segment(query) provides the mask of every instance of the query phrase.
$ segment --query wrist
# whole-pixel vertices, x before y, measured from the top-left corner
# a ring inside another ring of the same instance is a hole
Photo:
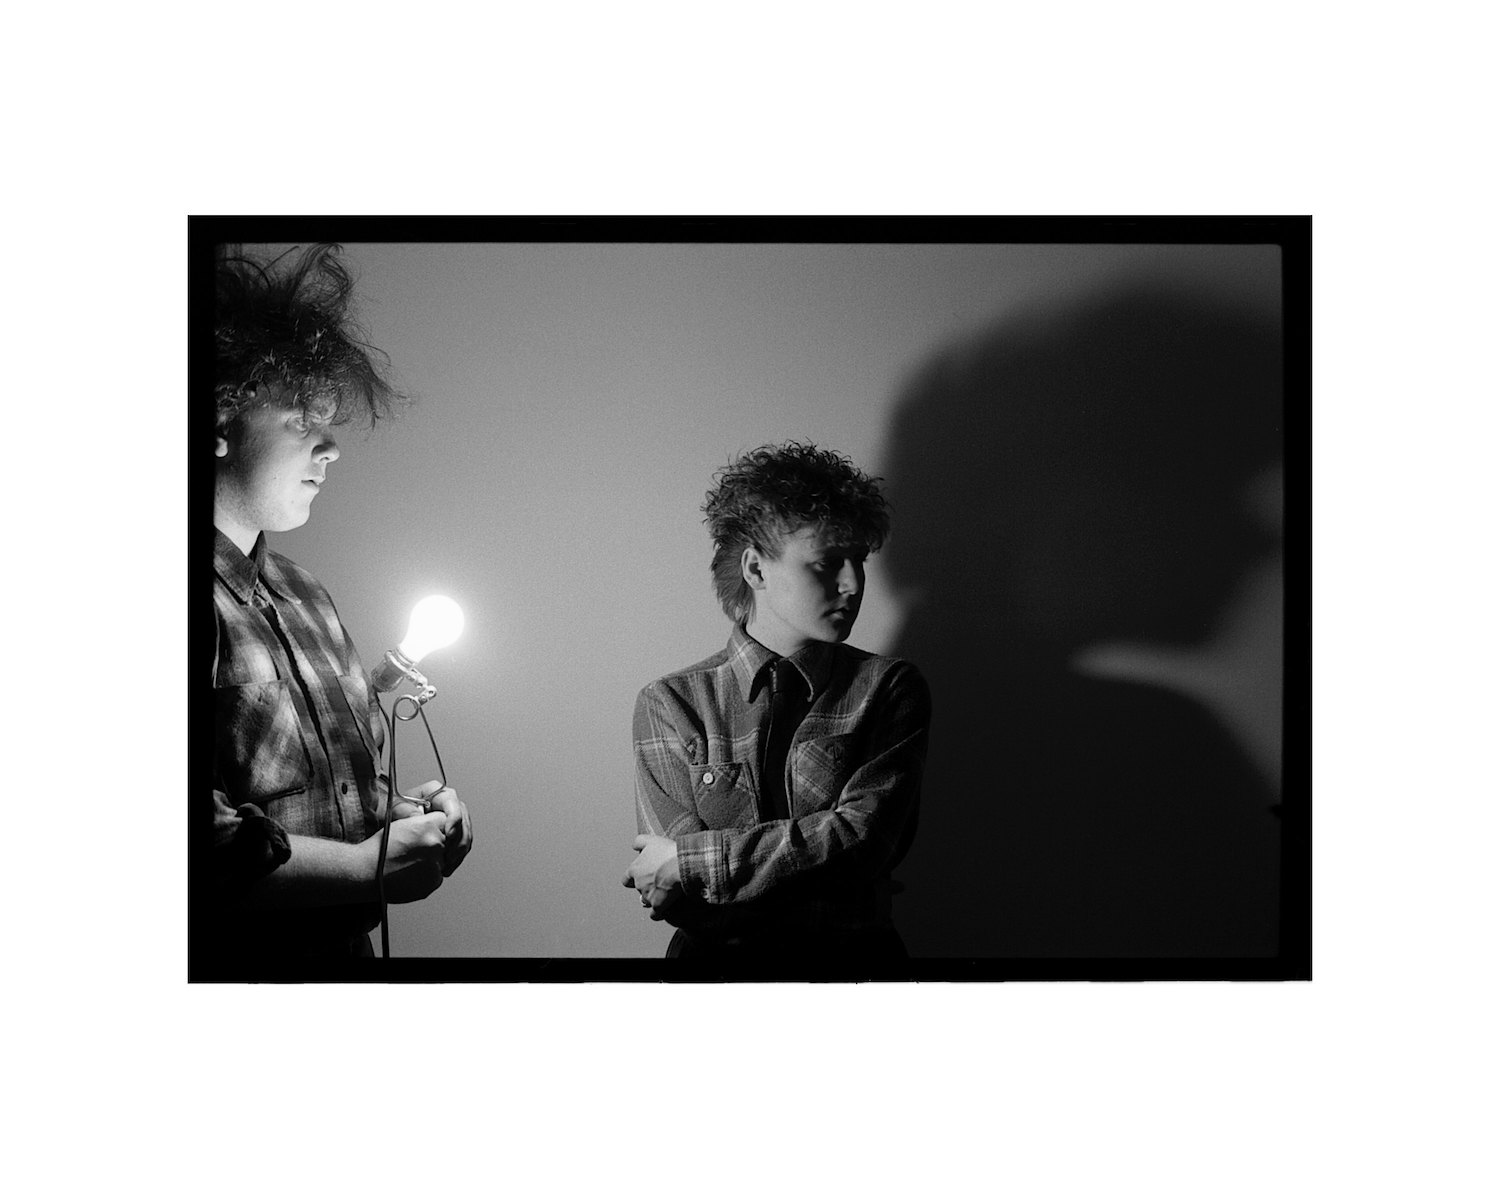
[[[378,882],[380,845],[383,833],[377,832],[357,845],[358,857],[358,866],[357,875],[362,886],[370,890],[372,899]]]
[[[665,887],[676,887],[681,885],[680,865],[675,845],[657,872],[657,877],[660,884]]]

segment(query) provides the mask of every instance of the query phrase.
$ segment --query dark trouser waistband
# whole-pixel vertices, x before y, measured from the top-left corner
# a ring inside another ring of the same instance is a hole
[[[900,935],[893,929],[848,932],[743,934],[728,938],[708,936],[678,929],[671,941],[665,957],[697,962],[754,963],[886,963],[907,960],[908,954]]]

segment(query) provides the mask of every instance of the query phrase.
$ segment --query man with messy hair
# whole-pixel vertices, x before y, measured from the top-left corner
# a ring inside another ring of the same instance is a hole
[[[201,977],[249,977],[324,970],[341,960],[371,956],[369,932],[379,921],[379,895],[399,903],[425,898],[461,863],[473,840],[469,814],[455,793],[433,780],[415,791],[427,808],[399,801],[392,813],[382,877],[378,865],[387,783],[379,765],[385,730],[371,683],[327,593],[313,576],[267,548],[265,534],[303,526],[339,452],[332,429],[359,414],[373,425],[399,399],[376,363],[384,357],[361,341],[350,315],[352,281],[335,245],[316,245],[265,264],[221,250],[216,269],[216,384],[214,528],[214,713],[213,805],[197,806],[193,846],[193,972]]]
[[[890,522],[879,485],[840,454],[791,441],[750,451],[718,473],[703,510],[715,544],[712,571],[718,599],[734,626],[725,650],[643,688],[634,715],[638,852],[623,882],[637,889],[652,918],[677,926],[667,954],[725,973],[882,974],[906,955],[891,918],[891,874],[913,839],[930,714],[928,687],[913,664],[846,646],[863,598],[866,557],[882,547]]]

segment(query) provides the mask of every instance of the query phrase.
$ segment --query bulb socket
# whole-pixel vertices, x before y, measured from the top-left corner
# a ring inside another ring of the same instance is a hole
[[[378,693],[391,691],[409,681],[424,689],[430,686],[425,678],[417,669],[415,663],[408,659],[397,650],[388,650],[381,663],[376,666],[370,677],[372,685]]]

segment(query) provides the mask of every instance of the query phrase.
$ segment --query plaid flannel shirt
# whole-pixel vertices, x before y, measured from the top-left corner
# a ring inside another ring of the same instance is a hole
[[[289,834],[358,843],[379,830],[386,784],[378,765],[385,735],[373,689],[327,592],[311,575],[267,548],[262,536],[248,557],[216,529],[214,594],[216,614],[214,667],[215,743],[211,853],[199,869],[207,871],[212,892],[229,905],[254,880],[274,870],[291,857]],[[308,942],[345,939],[373,928],[379,912],[373,904],[322,908],[292,914],[240,914],[238,934]]]
[[[841,645],[813,643],[789,657],[807,682],[812,700],[787,753],[784,782],[790,817],[773,821],[764,810],[759,772],[770,715],[769,667],[778,656],[736,628],[726,648],[703,662],[655,681],[640,692],[633,718],[638,830],[675,839],[684,896],[668,918],[687,930],[727,936],[750,931],[808,933],[881,929],[890,927],[890,873],[906,852],[914,832],[930,716],[928,685],[913,664]]]

